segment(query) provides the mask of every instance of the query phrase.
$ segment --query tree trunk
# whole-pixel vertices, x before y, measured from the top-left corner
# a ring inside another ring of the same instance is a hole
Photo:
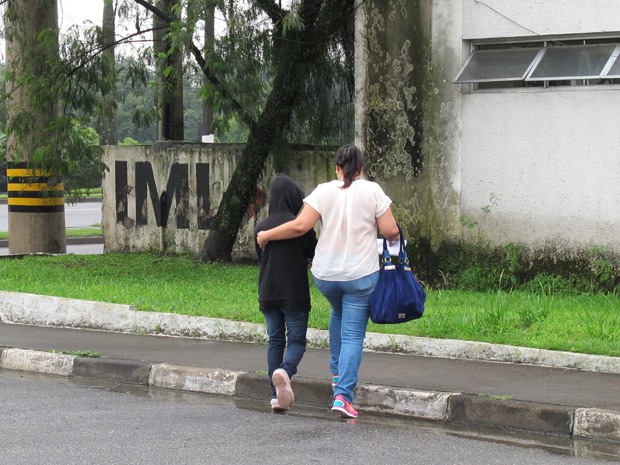
[[[170,31],[168,23],[155,15],[153,20],[154,26],[153,34],[154,48],[156,54],[157,72],[159,83],[158,101],[160,108],[160,123],[158,127],[158,140],[167,140],[180,141],[184,140],[183,101],[183,68],[182,64],[183,56],[181,46],[178,42],[174,43],[169,35]],[[170,17],[177,17],[173,12],[173,7],[179,0],[157,0],[156,7]]]
[[[116,94],[116,81],[115,42],[115,13],[113,0],[104,1],[102,26],[103,52],[103,77],[106,81],[106,90],[102,96],[101,111],[98,122],[100,145],[114,145],[118,144],[117,125]]]
[[[205,19],[205,30],[204,32],[205,48],[208,51],[212,49],[214,41],[214,32],[215,6],[212,0],[207,0]],[[212,128],[214,116],[213,103],[207,99],[204,98],[202,108],[203,112],[202,131],[202,135],[208,135],[213,133]],[[207,87],[210,83],[205,77],[205,84]],[[205,53],[205,60],[208,64],[208,57]]]
[[[268,99],[266,106],[257,123],[252,127],[239,163],[234,171],[231,181],[225,192],[213,222],[211,230],[198,259],[205,262],[214,261],[231,261],[232,250],[242,221],[248,205],[255,194],[257,181],[264,167],[267,158],[271,152],[278,129],[288,124],[292,111],[292,107],[296,94],[296,86],[289,83],[295,79],[290,75],[298,73],[295,65],[296,59],[292,59],[280,62],[279,70],[275,80],[273,89]]]
[[[224,194],[213,222],[211,230],[203,248],[197,258],[202,261],[231,261],[232,249],[247,206],[255,195],[257,181],[264,167],[266,160],[273,148],[277,135],[288,126],[295,102],[300,91],[300,84],[306,81],[316,52],[321,49],[323,43],[320,39],[326,35],[326,31],[316,29],[316,21],[323,5],[323,0],[304,0],[299,8],[304,26],[303,32],[298,33],[296,37],[283,39],[282,28],[283,11],[270,0],[257,0],[258,4],[271,18],[275,26],[275,40],[280,41],[277,52],[277,70],[272,89],[263,111],[256,122],[250,122],[250,133],[238,165]],[[213,86],[226,98],[230,98],[206,63],[203,56],[194,44],[189,43],[190,51]],[[151,11],[164,22],[171,20],[171,16],[154,7],[144,0],[133,0]],[[229,99],[244,121],[249,122],[248,115],[235,99]]]
[[[56,138],[52,123],[58,116],[59,109],[56,95],[51,92],[46,78],[49,68],[54,68],[58,62],[58,13],[56,0],[12,0],[5,4],[5,14],[7,62],[8,125],[7,152],[8,165],[7,170],[9,197],[8,206],[9,254],[34,253],[66,253],[66,247],[63,184],[57,176],[40,166],[34,156],[38,151],[51,152],[53,156],[61,157],[54,143]]]
[[[265,165],[266,160],[273,148],[276,137],[289,123],[295,101],[299,93],[299,84],[307,78],[309,66],[301,66],[318,47],[317,41],[308,39],[314,32],[311,27],[314,21],[306,21],[307,26],[304,36],[295,41],[283,41],[283,48],[279,53],[277,72],[267,103],[257,122],[251,126],[249,135],[239,163],[225,192],[213,222],[211,230],[198,257],[202,262],[219,261],[231,261],[232,250],[244,215],[255,194],[257,181]],[[320,10],[321,2],[314,2],[313,9]]]

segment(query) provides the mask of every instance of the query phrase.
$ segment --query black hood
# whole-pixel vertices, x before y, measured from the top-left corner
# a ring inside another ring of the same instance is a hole
[[[285,175],[279,175],[271,181],[269,192],[269,215],[276,214],[289,214],[296,218],[303,205],[303,200],[305,196],[304,192],[298,187],[292,179]]]

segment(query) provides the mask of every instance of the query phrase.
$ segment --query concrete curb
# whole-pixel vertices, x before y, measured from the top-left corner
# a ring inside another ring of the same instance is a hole
[[[267,337],[264,325],[251,323],[238,322],[222,319],[153,312],[137,311],[134,306],[4,291],[0,291],[0,321],[7,323],[100,330],[118,332],[162,335],[247,342],[266,343]],[[367,333],[365,344],[365,350],[444,358],[479,360],[527,364],[605,373],[620,374],[620,357],[613,357],[519,347],[468,341]],[[326,347],[328,343],[328,331],[311,329],[307,333],[309,347]]]
[[[458,393],[432,392],[372,385],[359,385],[356,392],[357,405],[361,412],[397,415],[406,418],[514,429],[528,432],[597,439],[620,441],[620,413],[592,408],[574,408],[563,406],[512,400],[504,400]],[[160,363],[152,363],[112,359],[95,359],[69,355],[11,348],[0,349],[0,369],[24,371],[75,378],[84,378],[110,381],[198,393],[261,400],[265,400],[267,377],[262,374],[183,366]],[[331,387],[328,381],[296,377],[293,382],[297,403],[320,408],[327,408],[332,398]]]

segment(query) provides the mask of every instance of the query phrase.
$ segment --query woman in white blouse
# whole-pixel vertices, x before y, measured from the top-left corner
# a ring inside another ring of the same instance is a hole
[[[321,220],[322,226],[311,269],[316,285],[330,303],[332,308],[329,327],[330,347],[330,365],[334,395],[332,410],[350,418],[356,418],[358,414],[351,404],[361,362],[363,345],[369,318],[369,299],[377,284],[379,273],[379,262],[377,248],[377,230],[390,241],[399,238],[399,230],[390,207],[392,202],[377,183],[361,179],[365,157],[360,149],[353,145],[344,145],[337,150],[335,160],[337,180],[321,184],[304,200],[304,207],[296,218],[275,228],[259,232],[257,238],[258,245],[264,249],[270,241],[282,240],[301,236],[312,228]]]

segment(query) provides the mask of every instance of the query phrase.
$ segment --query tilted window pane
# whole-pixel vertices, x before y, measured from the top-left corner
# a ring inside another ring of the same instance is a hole
[[[605,77],[616,78],[620,77],[620,57],[619,57],[617,58],[616,58],[615,62],[610,69],[605,75]]]
[[[529,70],[530,66],[540,49],[538,48],[526,48],[524,49],[484,50],[477,50],[469,57],[455,81],[457,83],[486,82],[500,81],[523,80]]]
[[[595,78],[599,76],[615,48],[614,44],[598,45],[560,46],[548,47],[540,60],[535,66],[526,80],[558,80],[581,79]]]

